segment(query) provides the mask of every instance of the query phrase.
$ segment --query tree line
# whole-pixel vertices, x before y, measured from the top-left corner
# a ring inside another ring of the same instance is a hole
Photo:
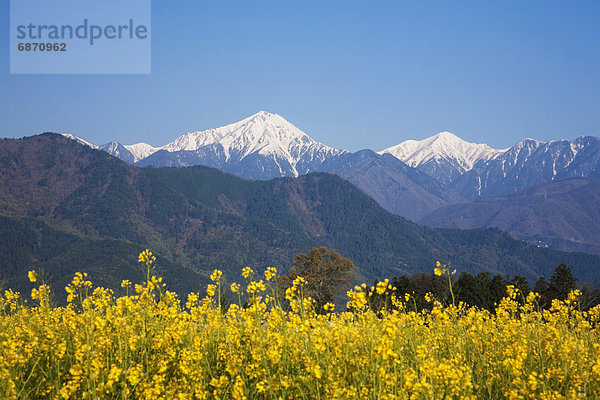
[[[554,269],[554,273],[548,280],[541,276],[532,287],[526,277],[517,274],[512,276],[482,272],[474,275],[466,272],[450,276],[451,292],[448,277],[422,273],[394,277],[387,283],[385,293],[380,293],[375,289],[382,284],[377,280],[371,287],[363,286],[361,290],[366,291],[370,308],[374,310],[380,310],[384,308],[393,308],[392,296],[404,300],[408,298],[412,308],[418,310],[429,309],[433,306],[426,298],[434,298],[443,304],[450,304],[454,301],[493,312],[498,304],[507,294],[507,286],[512,285],[520,292],[518,297],[523,302],[531,291],[540,294],[538,302],[540,308],[550,308],[553,299],[564,300],[572,290],[580,289],[579,305],[584,310],[600,304],[600,290],[579,284],[568,266],[561,264]],[[352,261],[325,247],[314,248],[307,254],[300,254],[294,257],[294,265],[289,274],[279,278],[284,291],[298,275],[305,279],[304,294],[316,300],[318,310],[327,303],[341,298],[349,288],[351,280],[355,277],[352,272],[354,265]]]

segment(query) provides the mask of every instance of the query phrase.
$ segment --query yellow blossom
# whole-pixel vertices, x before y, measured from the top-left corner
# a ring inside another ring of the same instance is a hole
[[[215,295],[216,291],[216,285],[212,284],[209,284],[207,287],[207,295],[211,297],[213,297]]]
[[[220,279],[222,275],[222,273],[220,270],[216,270],[216,268],[211,275],[210,278],[213,282],[218,282]]]
[[[263,280],[253,281],[249,270],[248,296],[239,295],[239,304],[225,308],[215,299],[223,279],[217,272],[203,299],[196,293],[187,294],[184,307],[176,294],[162,289],[161,277],[145,275],[135,287],[135,293],[118,297],[111,289],[94,288],[86,273],[77,273],[65,288],[69,303],[65,306],[54,305],[48,284],[32,289],[33,300],[21,300],[19,294],[8,289],[0,294],[0,399],[24,398],[83,399],[107,398],[134,399],[227,399],[246,400],[258,398],[391,399],[553,399],[598,398],[600,393],[600,305],[588,309],[580,291],[573,291],[564,299],[556,299],[546,306],[535,304],[540,295],[531,292],[524,302],[516,300],[520,294],[511,285],[494,310],[479,309],[458,301],[445,306],[428,292],[423,299],[431,303],[419,312],[405,302],[423,304],[419,292],[397,298],[397,290],[386,279],[371,287],[360,283],[348,291],[347,309],[334,312],[333,302],[323,304],[307,295],[309,279],[298,277],[285,287],[285,302],[274,286],[267,296],[265,281],[275,279],[276,270],[268,268]],[[446,265],[438,265],[442,273],[451,291],[452,274]],[[230,285],[232,292],[240,292],[239,284]],[[132,283],[123,281],[124,288]]]
[[[138,258],[138,262],[148,263],[154,261],[155,261],[155,257],[153,256],[152,252],[147,249],[140,253]]]
[[[253,271],[250,267],[244,267],[242,271],[242,275],[244,278],[248,278]]]
[[[265,271],[265,279],[268,281],[272,279],[272,278],[276,276],[277,272],[276,268],[272,267],[268,267]]]

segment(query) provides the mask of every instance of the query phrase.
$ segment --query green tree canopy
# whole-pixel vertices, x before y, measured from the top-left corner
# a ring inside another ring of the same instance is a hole
[[[577,279],[573,275],[569,267],[563,264],[560,264],[555,268],[554,273],[550,278],[550,284],[548,289],[550,297],[562,300],[566,299],[570,291],[576,289],[577,285]]]
[[[323,306],[328,302],[333,302],[336,295],[343,293],[347,288],[348,281],[355,278],[353,271],[354,263],[348,258],[343,257],[338,253],[325,247],[315,247],[307,254],[299,254],[294,257],[293,262],[294,267],[291,268],[288,276],[282,276],[282,287],[290,286],[292,281],[299,276],[303,277],[307,281],[303,288],[303,293],[305,297],[310,297],[317,301],[317,310],[321,311]]]

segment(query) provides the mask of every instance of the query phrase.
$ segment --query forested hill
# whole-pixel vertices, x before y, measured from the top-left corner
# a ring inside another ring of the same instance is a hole
[[[27,269],[44,269],[60,289],[76,270],[87,271],[95,283],[116,287],[122,278],[138,281],[137,252],[147,246],[156,253],[164,275],[171,286],[180,291],[198,290],[214,267],[222,269],[229,279],[237,279],[242,266],[277,266],[283,271],[290,267],[293,255],[324,244],[356,262],[358,280],[369,280],[432,270],[436,260],[450,263],[460,271],[520,274],[536,279],[541,275],[549,276],[559,263],[567,264],[582,281],[595,285],[600,284],[600,257],[538,248],[516,240],[498,230],[456,230],[424,228],[387,212],[363,192],[337,176],[323,173],[264,181],[248,181],[205,167],[175,168],[136,168],[108,155],[55,134],[45,134],[28,138],[0,140],[0,275],[9,287],[24,287]]]

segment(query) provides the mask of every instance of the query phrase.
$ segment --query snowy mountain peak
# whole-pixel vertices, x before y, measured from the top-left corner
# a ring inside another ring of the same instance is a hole
[[[439,140],[446,140],[463,141],[462,139],[450,132],[446,131],[442,131],[435,135],[434,135],[428,139],[433,139],[434,141]]]
[[[226,164],[239,165],[254,171],[251,177],[264,175],[273,176],[298,176],[313,170],[326,159],[347,152],[329,147],[314,140],[305,133],[278,114],[261,111],[240,121],[222,127],[184,134],[172,142],[157,148],[145,143],[140,143],[124,146],[117,142],[113,142],[100,146],[95,145],[74,136],[65,134],[65,136],[96,149],[101,149],[129,163],[137,163],[143,160],[149,165],[165,163],[165,157],[171,160],[167,165],[192,165],[201,164],[222,167]],[[161,152],[152,156],[160,150],[164,150],[170,157]]]
[[[277,114],[270,113],[267,111],[262,110],[251,116],[246,119],[249,119],[260,118],[264,119],[275,118],[283,119],[284,118]]]
[[[306,157],[323,157],[340,153],[344,151],[334,149],[315,141],[302,131],[279,115],[263,111],[257,113],[238,122],[218,128],[188,133],[161,148],[169,152],[186,151],[196,151],[207,146],[212,146],[222,150],[227,160],[240,160],[252,154],[271,157],[288,162],[292,169],[292,174],[298,176],[296,165],[301,158],[306,162]]]
[[[244,148],[250,152],[258,150],[269,145],[277,147],[284,146],[295,139],[302,140],[311,140],[307,135],[279,115],[261,111],[238,122],[218,128],[188,133],[163,147],[166,151],[195,150],[201,147],[212,144],[222,144],[226,149],[231,147]]]
[[[495,149],[485,144],[470,143],[449,132],[444,131],[425,139],[419,141],[415,140],[407,140],[397,145],[383,150],[379,154],[388,153],[393,155],[410,166],[417,167],[428,162],[444,160],[456,165],[463,172],[471,170],[476,163],[481,160],[486,161],[496,157],[506,151],[506,149]]]
[[[132,154],[134,158],[133,163],[145,158],[161,149],[157,148],[145,143],[137,143],[132,145],[125,145],[124,147]]]

